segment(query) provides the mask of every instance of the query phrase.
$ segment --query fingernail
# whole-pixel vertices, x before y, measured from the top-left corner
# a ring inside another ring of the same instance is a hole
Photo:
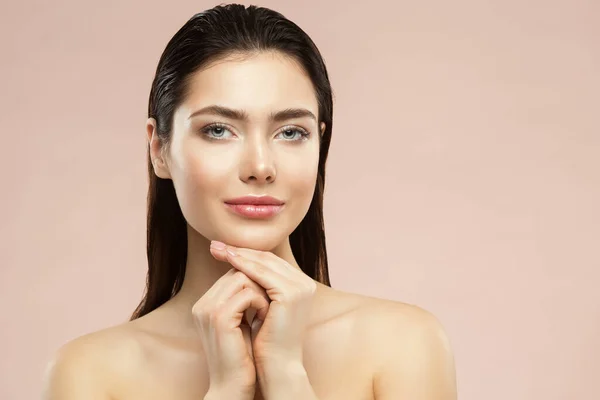
[[[226,248],[226,245],[224,243],[217,241],[213,241],[215,240],[211,241],[211,247],[215,248],[216,249],[221,250]]]
[[[236,252],[232,249],[231,248],[227,248],[227,253],[228,253],[232,256],[237,256],[237,252]]]

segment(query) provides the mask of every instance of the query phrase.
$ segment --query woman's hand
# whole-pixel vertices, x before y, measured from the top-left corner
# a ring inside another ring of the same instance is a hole
[[[265,319],[262,313],[257,313],[258,319],[254,318],[253,325],[263,322],[261,326],[253,326],[252,339],[252,349],[254,356],[254,362],[260,373],[265,370],[274,371],[281,367],[286,368],[291,365],[302,367],[302,359],[303,341],[314,294],[317,286],[314,280],[282,259],[272,253],[250,249],[223,245],[222,243],[212,241],[211,246],[211,253],[217,260],[229,262],[234,268],[244,273],[249,278],[265,289],[270,301]]]
[[[269,305],[268,297],[263,289],[244,274],[233,268],[215,282],[215,283],[194,305],[192,311],[196,324],[198,328],[208,364],[210,383],[207,397],[234,399],[253,399],[256,388],[256,370],[254,365],[249,324],[244,317],[245,311],[251,308],[256,309],[256,317],[264,319]]]

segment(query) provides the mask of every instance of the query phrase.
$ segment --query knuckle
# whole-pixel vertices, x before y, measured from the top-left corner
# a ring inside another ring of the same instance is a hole
[[[194,306],[192,309],[192,313],[195,319],[200,326],[203,327],[210,325],[211,321],[210,322],[211,313],[204,307]]]
[[[246,296],[250,295],[253,291],[254,290],[250,287],[246,286],[240,292],[240,293],[242,296]]]
[[[255,263],[252,263],[251,266],[256,273],[260,275],[264,275],[266,270],[266,269],[263,265]]]
[[[266,261],[272,258],[270,256],[271,254],[272,253],[265,252],[261,252],[256,256],[261,260]]]
[[[192,314],[197,317],[201,317],[204,313],[205,309],[204,304],[201,302],[199,301],[195,303],[192,308]]]
[[[209,314],[208,312],[206,320],[208,322],[210,326],[217,327],[218,327],[221,322],[223,314],[219,308],[215,308],[217,309],[213,309]]]
[[[237,282],[241,283],[246,282],[248,281],[248,277],[241,271],[237,270],[233,275],[233,277]]]

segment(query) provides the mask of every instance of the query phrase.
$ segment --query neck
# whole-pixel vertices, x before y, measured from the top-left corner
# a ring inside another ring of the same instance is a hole
[[[164,334],[185,338],[193,337],[195,342],[197,335],[197,330],[192,313],[193,306],[214,284],[222,276],[233,267],[229,263],[218,261],[209,253],[210,241],[188,226],[188,247],[185,277],[180,291],[172,298],[156,310],[156,311],[164,317],[154,320],[156,324],[153,329]],[[317,282],[317,290],[313,302],[313,306],[308,319],[310,325],[323,319],[322,314],[326,316],[329,311],[324,305],[324,301],[328,294],[332,294],[332,290],[327,286]],[[260,249],[264,251],[269,251],[283,259],[295,268],[302,270],[293,256],[288,237],[283,242],[271,249]]]
[[[180,291],[171,300],[174,306],[181,307],[191,310],[192,306],[212,287],[217,280],[233,267],[228,263],[216,260],[211,254],[209,250],[210,244],[210,240],[201,235],[188,225],[187,230],[188,243],[187,258],[184,282]],[[278,245],[271,249],[259,249],[257,250],[269,251],[281,258],[297,269],[301,270],[293,255],[288,237]]]

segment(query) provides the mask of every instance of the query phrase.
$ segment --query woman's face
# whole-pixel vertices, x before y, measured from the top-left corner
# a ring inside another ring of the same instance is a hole
[[[172,140],[168,152],[160,153],[160,145],[153,134],[154,121],[148,120],[148,133],[154,158],[160,159],[153,165],[158,177],[172,179],[182,212],[190,227],[208,239],[221,241],[236,246],[269,251],[286,239],[306,215],[315,190],[319,156],[319,136],[325,125],[318,126],[318,104],[312,82],[299,65],[279,53],[265,52],[245,58],[232,58],[213,63],[193,76],[188,96],[174,113]],[[249,195],[268,195],[285,202],[280,212],[268,218],[251,218],[235,213],[225,202],[230,199]],[[214,111],[200,112],[211,105],[244,112],[244,119]],[[281,119],[272,119],[271,115],[290,109],[298,109],[304,112],[290,114]]]

